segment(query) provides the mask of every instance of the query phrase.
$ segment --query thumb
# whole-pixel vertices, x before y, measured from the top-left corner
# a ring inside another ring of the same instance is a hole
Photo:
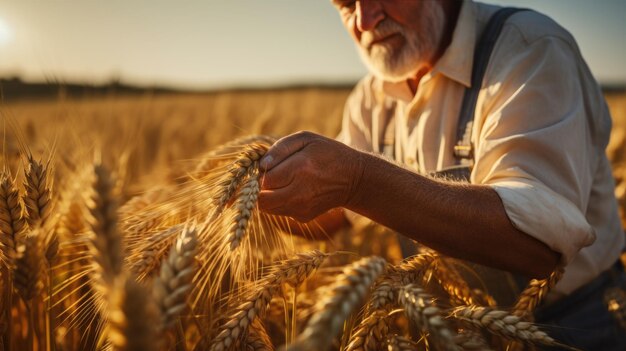
[[[311,140],[314,134],[309,132],[299,132],[279,139],[268,151],[260,161],[260,168],[264,171],[268,171],[279,164],[283,161],[304,148]]]

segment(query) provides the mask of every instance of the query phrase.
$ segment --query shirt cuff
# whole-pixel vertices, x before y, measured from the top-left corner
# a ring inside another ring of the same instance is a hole
[[[582,213],[572,202],[536,181],[527,179],[515,180],[500,181],[489,184],[499,195],[503,203],[506,212],[513,225],[521,231],[539,240],[555,251],[561,253],[561,263],[566,266],[582,248],[590,245],[596,240],[596,234]]]

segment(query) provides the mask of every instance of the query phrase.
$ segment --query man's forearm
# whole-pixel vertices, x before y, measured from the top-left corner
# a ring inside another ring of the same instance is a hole
[[[545,277],[553,270],[559,259],[559,254],[553,251],[542,242],[520,231],[514,227],[507,216],[500,198],[493,188],[486,186],[445,182],[427,178],[392,164],[374,155],[360,152],[363,173],[353,191],[346,207],[447,255],[522,274],[531,277]]]

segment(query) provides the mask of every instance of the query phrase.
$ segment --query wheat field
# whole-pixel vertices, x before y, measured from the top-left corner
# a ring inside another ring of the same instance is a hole
[[[0,196],[1,263],[0,348],[4,350],[480,350],[521,350],[550,345],[572,349],[553,340],[532,319],[532,312],[563,273],[559,268],[546,280],[532,280],[523,291],[511,286],[499,287],[475,277],[473,267],[421,246],[418,255],[402,260],[396,234],[371,223],[358,224],[324,241],[313,241],[291,234],[290,220],[260,212],[256,206],[259,183],[258,161],[278,137],[300,130],[309,130],[329,136],[337,135],[348,89],[303,88],[260,91],[235,91],[206,94],[151,94],[74,99],[66,98],[0,104],[4,126]],[[623,224],[626,212],[626,94],[606,95],[616,125],[607,152],[613,163]],[[626,322],[626,297],[615,296],[616,314]],[[315,222],[297,228],[305,236]]]

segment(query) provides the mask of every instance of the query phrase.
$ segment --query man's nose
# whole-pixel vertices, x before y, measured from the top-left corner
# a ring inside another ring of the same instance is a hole
[[[371,30],[375,28],[378,24],[378,23],[384,19],[384,14],[381,2],[380,0],[361,0],[356,2],[356,23],[358,30],[362,32]]]

